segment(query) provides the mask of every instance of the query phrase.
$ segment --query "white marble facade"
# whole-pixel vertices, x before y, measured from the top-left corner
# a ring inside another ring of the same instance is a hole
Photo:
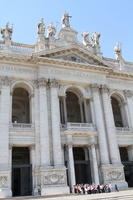
[[[49,26],[48,37],[45,33],[46,26],[43,18],[38,25],[38,38],[35,45],[30,45],[12,42],[12,30],[8,23],[1,33],[4,39],[0,41],[0,197],[5,197],[12,196],[12,149],[15,147],[28,147],[30,152],[30,163],[32,166],[32,194],[36,196],[39,192],[41,195],[50,194],[69,193],[71,188],[76,182],[76,174],[74,164],[73,147],[82,147],[89,151],[91,162],[91,170],[92,182],[97,184],[102,183],[112,183],[112,185],[117,183],[119,187],[124,188],[128,187],[125,177],[122,163],[120,158],[119,147],[127,147],[130,161],[133,161],[133,63],[124,61],[121,54],[121,50],[118,44],[115,48],[116,59],[107,58],[103,57],[100,48],[99,40],[100,34],[94,33],[92,41],[89,37],[89,33],[82,34],[83,38],[83,44],[77,40],[77,33],[70,25],[70,16],[66,13],[62,19],[62,27],[58,34],[53,24]],[[29,100],[29,121],[20,123],[12,120],[13,112],[12,106],[14,90],[18,88],[22,88],[27,91]],[[66,91],[74,92],[79,98],[79,104],[84,104],[84,114],[82,109],[80,110],[81,118],[80,122],[72,122],[68,120],[66,101]],[[111,104],[111,97],[118,98],[121,102],[123,126],[116,127]],[[60,112],[61,107],[59,101],[61,99],[63,114]],[[61,123],[61,113],[65,122]],[[64,165],[67,159],[68,166]],[[86,103],[89,102],[89,107]]]

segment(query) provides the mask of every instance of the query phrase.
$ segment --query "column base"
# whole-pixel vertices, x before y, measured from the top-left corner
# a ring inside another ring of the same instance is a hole
[[[70,193],[70,190],[68,186],[67,185],[66,168],[54,168],[42,169],[43,168],[39,169],[35,172],[35,179],[36,184],[34,190],[34,195],[42,195],[40,196],[55,194],[66,194]]]
[[[112,187],[113,190],[116,183],[117,185],[120,190],[127,189],[128,187],[128,185],[126,181],[125,182],[124,168],[123,170],[124,166],[121,164],[117,164],[119,165],[105,165],[101,166],[102,182],[105,184],[111,183]]]

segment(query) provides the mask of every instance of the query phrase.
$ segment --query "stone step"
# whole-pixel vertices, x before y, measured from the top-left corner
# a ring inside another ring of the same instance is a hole
[[[129,190],[117,192],[105,193],[99,194],[83,195],[77,195],[73,194],[65,195],[56,195],[42,196],[34,197],[36,196],[20,197],[6,198],[6,200],[133,200],[133,189],[131,190]]]

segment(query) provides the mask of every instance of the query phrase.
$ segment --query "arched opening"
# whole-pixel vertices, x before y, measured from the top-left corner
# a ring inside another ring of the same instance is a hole
[[[67,121],[70,122],[80,122],[78,123],[82,122],[81,117],[81,107],[79,106],[83,106],[79,104],[79,100],[78,96],[74,93],[70,91],[69,91],[67,92],[66,93],[66,100],[67,116]]]
[[[124,123],[123,117],[125,117],[121,115],[125,113],[121,112],[123,111],[121,110],[125,108],[122,108],[122,104],[116,97],[112,96],[111,99],[113,113],[115,125],[117,127],[123,127],[127,124],[125,123],[124,125]]]
[[[26,89],[22,88],[18,87],[20,88],[15,88],[13,92],[12,101],[12,122],[15,123],[30,123],[30,107],[29,98],[29,94]]]
[[[133,187],[133,157],[130,161],[129,156],[128,154],[130,153],[130,149],[127,148],[129,147],[121,147],[119,148],[120,152],[121,161],[124,166],[124,168],[125,178],[127,182],[129,187]]]
[[[74,147],[73,150],[74,159],[75,171],[76,184],[86,183],[90,183],[91,185],[92,181],[91,172],[90,162],[89,153],[87,148],[78,147]]]

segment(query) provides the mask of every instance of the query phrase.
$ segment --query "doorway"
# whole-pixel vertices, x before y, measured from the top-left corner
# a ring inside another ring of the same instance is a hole
[[[121,147],[119,148],[120,152],[121,161],[124,166],[125,180],[127,181],[128,185],[128,187],[133,187],[133,161],[129,161],[127,149],[126,147]]]
[[[12,152],[12,188],[13,196],[27,196],[32,194],[32,165],[30,163],[30,152],[28,147],[13,147]]]
[[[79,147],[74,147],[73,150],[74,158],[75,172],[76,184],[88,183],[90,184],[92,183],[91,172],[90,164],[89,153],[90,152],[86,151],[87,149]]]

